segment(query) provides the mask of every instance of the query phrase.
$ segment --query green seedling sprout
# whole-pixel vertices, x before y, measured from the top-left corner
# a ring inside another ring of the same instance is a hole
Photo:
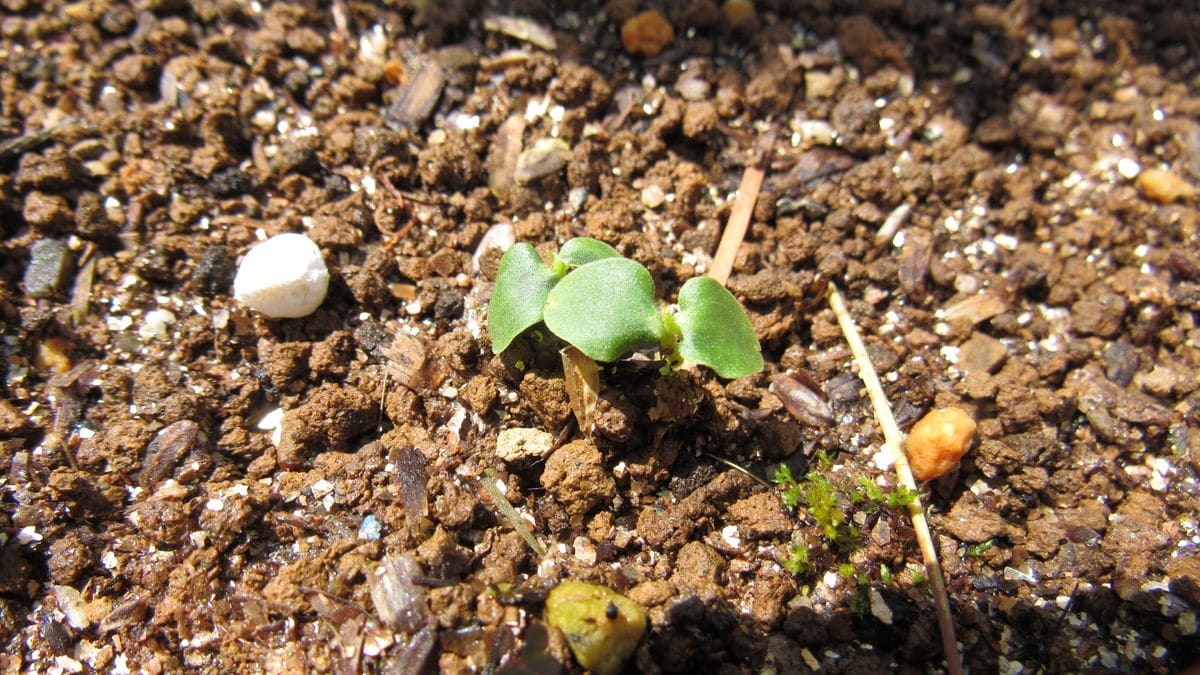
[[[803,544],[791,544],[788,555],[781,561],[781,565],[784,569],[797,576],[807,575],[813,571],[813,567],[810,557],[810,551],[809,547]]]
[[[542,321],[550,331],[594,361],[614,362],[640,349],[656,347],[671,367],[687,361],[711,368],[719,377],[733,379],[758,372],[764,367],[758,340],[741,304],[720,282],[708,277],[690,278],[680,290],[677,309],[660,309],[654,295],[654,280],[642,264],[620,256],[611,246],[592,238],[578,238],[567,241],[549,263],[544,262],[530,244],[516,244],[503,255],[489,307],[488,324],[495,353],[504,352],[517,336]]]

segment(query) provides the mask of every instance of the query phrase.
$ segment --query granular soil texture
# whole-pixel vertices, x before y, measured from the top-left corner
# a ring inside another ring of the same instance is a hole
[[[1200,661],[1200,367],[1200,11],[1177,2],[729,1],[514,2],[137,0],[0,0],[0,306],[4,373],[0,420],[0,664],[6,672],[579,671],[560,634],[544,623],[545,594],[564,578],[604,583],[642,605],[650,620],[628,672],[917,672],[945,670],[928,583],[905,511],[888,502],[896,480],[876,462],[882,439],[823,291],[830,280],[843,288],[902,426],[936,406],[959,405],[978,421],[976,444],[953,473],[923,485],[963,657],[971,672],[1178,672]],[[764,373],[727,382],[702,369],[662,374],[643,359],[605,365],[592,436],[576,430],[554,336],[536,329],[494,356],[485,311],[501,248],[515,239],[548,251],[575,235],[597,237],[650,268],[661,298],[708,268],[753,148],[771,133],[765,181],[727,287],[747,306],[767,363]],[[238,258],[259,239],[303,231],[321,247],[333,276],[327,300],[310,318],[271,321],[235,303],[230,283]],[[767,385],[785,371],[825,398],[833,414],[792,416]],[[672,30],[624,47],[621,26],[641,10],[657,10]],[[539,558],[497,509],[482,480],[501,490],[548,552]],[[783,465],[798,482],[771,483]]]

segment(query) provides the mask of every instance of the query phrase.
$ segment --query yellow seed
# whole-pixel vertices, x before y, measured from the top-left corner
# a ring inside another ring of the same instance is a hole
[[[942,476],[954,468],[971,445],[976,429],[976,422],[962,409],[954,407],[932,410],[913,426],[906,441],[905,448],[914,477],[922,482]]]

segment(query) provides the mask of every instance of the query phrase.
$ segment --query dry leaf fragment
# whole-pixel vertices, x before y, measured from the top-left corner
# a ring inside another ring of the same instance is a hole
[[[587,435],[591,434],[595,426],[594,415],[597,404],[600,385],[599,380],[599,369],[596,362],[574,347],[567,347],[561,351],[566,386],[571,408],[583,433]]]

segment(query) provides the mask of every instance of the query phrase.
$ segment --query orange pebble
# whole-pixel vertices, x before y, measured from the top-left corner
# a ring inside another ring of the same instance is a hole
[[[396,86],[402,84],[406,79],[406,69],[401,61],[391,60],[383,65],[383,73],[385,78],[389,85]]]
[[[750,0],[727,0],[720,8],[728,23],[735,28],[739,28],[752,26],[757,19],[756,11],[753,4]]]
[[[1137,186],[1145,196],[1155,202],[1164,204],[1172,202],[1180,198],[1189,198],[1195,195],[1195,189],[1184,179],[1169,170],[1152,168],[1142,171],[1137,178]]]
[[[626,20],[621,27],[621,39],[625,50],[630,54],[651,57],[658,55],[665,46],[670,43],[673,38],[673,30],[670,24],[658,11],[650,10],[636,15]]]
[[[954,407],[932,410],[913,426],[906,440],[905,449],[914,478],[925,481],[942,476],[954,468],[971,445],[976,429],[976,422],[962,409]]]

